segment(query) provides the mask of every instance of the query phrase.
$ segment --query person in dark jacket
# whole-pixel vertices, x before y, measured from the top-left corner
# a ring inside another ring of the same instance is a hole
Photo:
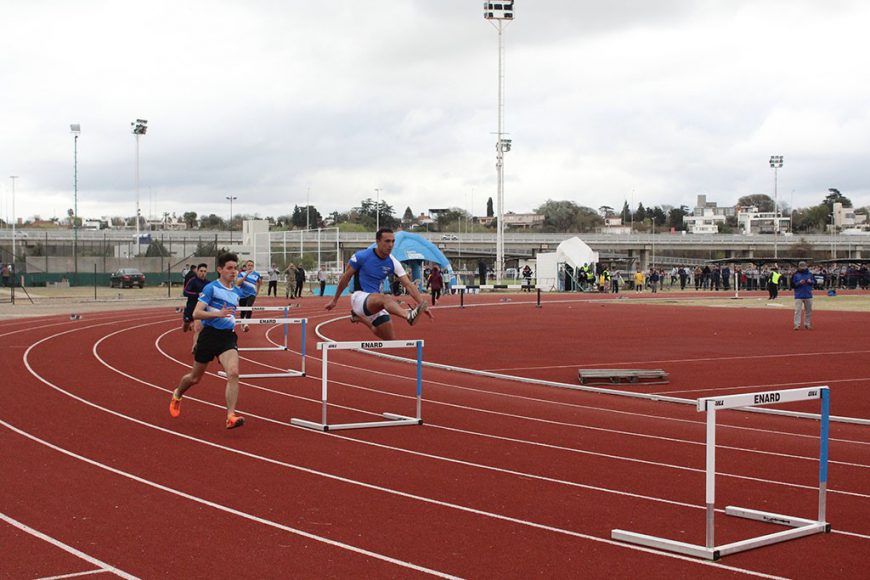
[[[815,281],[813,274],[808,270],[806,262],[802,261],[798,264],[798,269],[793,275],[791,280],[794,291],[795,304],[794,317],[794,330],[799,330],[801,323],[801,311],[804,310],[804,327],[808,330],[812,330],[812,310],[813,288]]]
[[[438,298],[440,298],[444,283],[443,282],[443,277],[441,272],[437,265],[434,265],[431,270],[425,286],[430,290],[432,299],[432,305],[434,306]]]

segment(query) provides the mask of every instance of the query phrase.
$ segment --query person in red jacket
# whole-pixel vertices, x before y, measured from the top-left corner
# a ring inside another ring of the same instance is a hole
[[[444,283],[442,273],[437,265],[433,265],[431,272],[426,284],[426,288],[430,290],[432,298],[432,305],[434,306],[438,298],[440,298]]]

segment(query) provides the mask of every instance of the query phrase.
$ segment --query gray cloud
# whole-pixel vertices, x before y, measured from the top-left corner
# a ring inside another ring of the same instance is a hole
[[[11,5],[0,25],[0,123],[0,168],[18,176],[19,214],[62,212],[71,204],[72,146],[68,123],[82,123],[79,154],[81,204],[84,210],[133,215],[134,140],[128,124],[137,117],[148,118],[151,129],[141,141],[142,186],[157,210],[226,213],[225,194],[238,195],[238,211],[278,216],[305,202],[306,190],[322,212],[349,208],[381,187],[388,203],[421,211],[432,205],[467,206],[473,193],[477,213],[495,189],[494,152],[496,121],[496,34],[481,15],[480,2],[449,0],[423,4],[389,0],[358,2],[156,2],[145,5],[90,1],[70,4],[45,0]],[[548,199],[571,199],[585,205],[621,205],[623,200],[691,205],[698,193],[707,193],[721,203],[773,189],[767,156],[785,155],[779,188],[798,205],[817,203],[827,187],[838,187],[860,205],[870,204],[870,121],[866,108],[870,90],[864,62],[870,47],[862,28],[870,9],[859,2],[711,1],[533,2],[517,1],[517,18],[506,31],[506,129],[515,141],[506,163],[507,209],[528,211]],[[0,179],[5,208],[10,186]]]

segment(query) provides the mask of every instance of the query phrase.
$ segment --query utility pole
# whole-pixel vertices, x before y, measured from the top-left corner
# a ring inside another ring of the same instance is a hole
[[[512,140],[504,138],[504,72],[503,63],[504,57],[503,30],[513,19],[513,0],[504,0],[499,3],[484,2],[484,18],[489,21],[496,29],[498,34],[498,126],[496,150],[497,154],[497,228],[496,261],[495,267],[497,278],[503,278],[504,272],[504,153],[510,151]]]

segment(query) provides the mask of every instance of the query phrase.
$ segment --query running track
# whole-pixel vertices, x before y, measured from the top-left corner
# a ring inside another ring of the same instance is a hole
[[[828,515],[836,531],[728,557],[714,564],[611,542],[610,529],[617,528],[703,543],[703,417],[687,406],[572,391],[434,369],[424,370],[424,426],[318,433],[288,425],[289,417],[318,418],[321,374],[312,327],[333,318],[315,298],[293,313],[310,319],[308,374],[306,378],[244,380],[239,406],[250,422],[241,430],[223,430],[223,379],[208,377],[185,398],[182,417],[174,420],[167,415],[168,395],[189,362],[189,335],[182,335],[173,309],[89,315],[74,323],[61,316],[10,322],[2,326],[2,403],[0,414],[3,484],[0,488],[0,545],[4,546],[0,577],[29,578],[85,573],[94,575],[203,577],[220,575],[318,577],[638,577],[859,577],[870,552],[870,440],[867,426],[833,424]],[[783,312],[722,310],[586,300],[547,303],[539,310],[515,296],[510,303],[476,295],[478,307],[435,309],[436,323],[398,328],[402,338],[425,338],[425,360],[574,383],[579,366],[658,366],[672,373],[670,384],[639,387],[649,392],[676,392],[686,397],[816,381],[832,380],[833,411],[868,418],[859,390],[867,385],[868,355],[849,328],[867,328],[867,318],[819,312],[814,333],[769,333],[768,316],[783,316]],[[809,420],[735,413],[721,417],[717,506],[733,504],[807,517],[815,515],[818,424]],[[383,411],[413,412],[413,367],[359,353],[341,352],[330,357],[331,420],[367,420]],[[718,543],[771,532],[769,525],[717,516]],[[299,364],[293,353],[244,352],[243,373]],[[365,340],[364,330],[343,320],[322,325],[323,334],[337,340]],[[254,326],[240,341],[253,346],[280,340],[279,329]]]

